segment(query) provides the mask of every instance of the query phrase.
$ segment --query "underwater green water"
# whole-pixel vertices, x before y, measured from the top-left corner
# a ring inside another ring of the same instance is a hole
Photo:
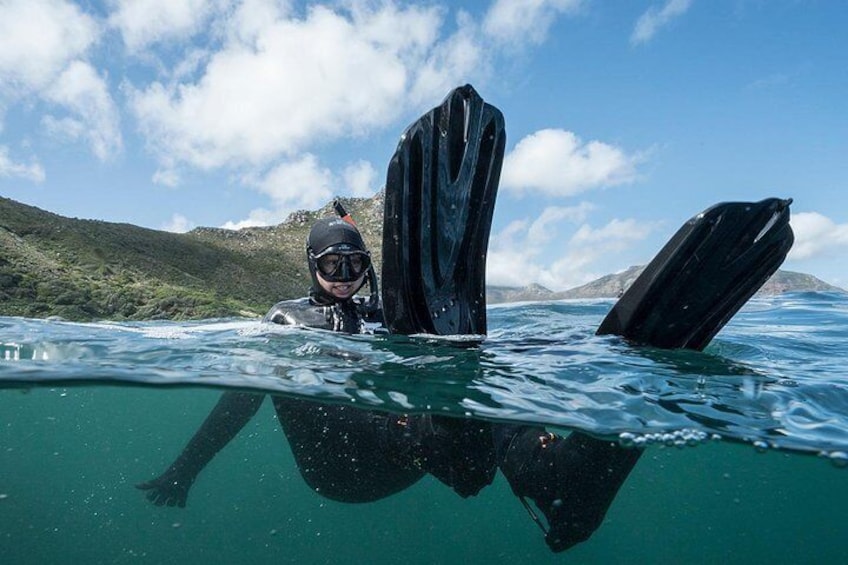
[[[131,563],[172,564],[373,563],[377,564],[482,563],[784,564],[845,562],[848,531],[848,395],[848,297],[816,293],[752,300],[702,353],[643,349],[593,334],[611,301],[537,303],[489,308],[489,338],[477,345],[377,335],[351,336],[275,326],[244,319],[182,323],[82,324],[0,317],[0,564]],[[344,504],[321,497],[303,482],[268,398],[244,430],[204,469],[193,485],[186,509],[153,506],[134,485],[159,475],[180,452],[224,390],[246,389],[395,412],[427,412],[505,422],[533,422],[567,433],[570,428],[647,448],[593,537],[562,554],[550,553],[542,534],[501,474],[476,496],[464,499],[430,476],[398,494],[367,504]]]
[[[477,496],[464,500],[430,477],[398,495],[370,504],[344,504],[320,498],[302,482],[268,401],[240,436],[208,466],[195,484],[186,509],[153,507],[133,485],[156,474],[169,463],[218,398],[217,390],[75,387],[66,389],[0,390],[0,564],[68,563],[257,564],[268,563],[767,563],[838,563],[845,557],[848,472],[812,455],[799,455],[722,442],[683,448],[653,446],[641,460],[619,494],[600,530],[588,541],[563,554],[550,554],[537,528],[501,477]]]

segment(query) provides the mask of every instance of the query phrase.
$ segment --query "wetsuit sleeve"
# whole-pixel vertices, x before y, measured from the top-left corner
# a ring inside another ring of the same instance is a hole
[[[147,498],[156,505],[185,506],[189,490],[196,477],[221,449],[230,442],[256,413],[264,398],[264,394],[237,392],[225,392],[201,426],[178,457],[162,475],[148,482],[137,485],[140,489],[148,491]]]
[[[325,329],[333,329],[332,318],[332,308],[313,304],[304,299],[282,301],[274,305],[265,316],[263,321],[282,325],[294,325]]]
[[[220,450],[235,437],[246,424],[256,413],[264,397],[262,393],[230,392],[225,392],[199,429],[192,438],[174,464],[180,466],[187,472],[196,476]]]

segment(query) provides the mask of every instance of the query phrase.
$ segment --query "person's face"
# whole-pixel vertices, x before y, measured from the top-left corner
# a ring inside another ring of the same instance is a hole
[[[317,273],[317,279],[323,290],[338,300],[346,300],[352,297],[363,284],[365,276],[364,272],[359,278],[354,281],[344,282],[333,282],[325,280],[319,271]]]

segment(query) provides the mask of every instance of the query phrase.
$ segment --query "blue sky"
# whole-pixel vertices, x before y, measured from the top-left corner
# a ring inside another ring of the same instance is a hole
[[[387,163],[404,128],[458,85],[469,83],[506,114],[507,152],[490,244],[488,283],[514,285],[536,282],[559,291],[649,260],[684,221],[715,202],[791,196],[796,244],[785,266],[848,289],[848,4],[840,1],[673,0],[606,2],[587,0],[499,0],[467,3],[366,1],[311,3],[262,0],[0,0],[0,194],[63,215],[182,231],[198,226],[238,227],[281,223],[293,210],[317,208],[336,196],[371,196],[383,186]]]

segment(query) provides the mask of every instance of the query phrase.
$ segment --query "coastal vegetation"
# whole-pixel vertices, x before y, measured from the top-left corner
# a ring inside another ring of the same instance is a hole
[[[110,320],[200,319],[239,316],[261,316],[276,301],[304,296],[310,283],[304,255],[305,238],[313,221],[334,213],[330,203],[316,211],[298,211],[277,226],[234,230],[198,228],[182,235],[125,224],[68,218],[0,197],[0,315],[38,318],[57,317],[73,321]],[[637,277],[640,267],[634,267],[565,292],[554,292],[535,284],[522,288],[488,287],[488,302],[616,297]],[[383,193],[368,199],[341,199],[356,220],[379,272],[382,233]],[[809,275],[780,271],[766,285],[762,292],[775,293],[797,290],[841,291]]]
[[[319,211],[294,213],[284,223],[274,227],[233,230],[201,228],[182,234],[153,230],[125,224],[67,218],[0,197],[0,315],[42,318],[53,316],[79,321],[100,319],[119,320],[182,319],[262,315],[275,301],[304,295],[310,281],[304,258],[304,244],[309,228],[316,218],[333,213],[329,205]],[[343,200],[350,212],[365,219],[359,223],[366,241],[372,249],[379,249],[382,223],[367,221],[376,207],[382,216],[382,198]]]

